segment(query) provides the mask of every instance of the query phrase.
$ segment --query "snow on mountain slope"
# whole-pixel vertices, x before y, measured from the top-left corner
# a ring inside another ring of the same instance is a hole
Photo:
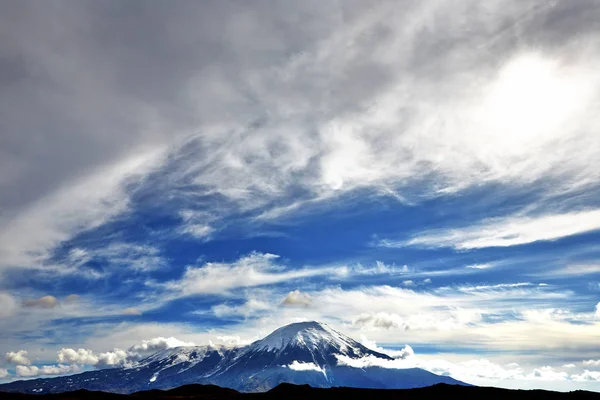
[[[127,393],[154,388],[166,389],[192,383],[213,384],[242,391],[251,392],[268,390],[283,382],[311,385],[317,387],[347,386],[373,388],[406,388],[426,386],[441,383],[463,384],[453,379],[437,375],[421,369],[387,369],[379,367],[369,367],[357,368],[339,363],[338,357],[342,356],[346,359],[360,359],[366,356],[389,360],[389,356],[371,350],[324,324],[316,322],[302,322],[288,325],[278,329],[264,338],[244,347],[232,348],[217,346],[188,346],[162,350],[126,368],[118,368],[90,371],[71,376],[15,382],[0,385],[0,391],[35,393],[52,393],[82,389]]]
[[[313,321],[290,324],[278,329],[263,339],[253,343],[249,346],[251,351],[268,351],[279,352],[290,346],[301,348],[303,347],[313,351],[320,351],[324,350],[337,352],[344,355],[350,355],[361,356],[373,353],[373,352],[354,340],[334,330],[325,324]],[[384,358],[388,358],[386,355],[380,355]]]
[[[163,370],[177,365],[182,364],[183,370],[191,368],[197,364],[202,362],[205,358],[216,352],[222,358],[231,350],[221,346],[208,345],[210,346],[185,346],[165,349],[153,354],[148,357],[137,362],[131,369],[137,369],[150,366],[154,369]]]

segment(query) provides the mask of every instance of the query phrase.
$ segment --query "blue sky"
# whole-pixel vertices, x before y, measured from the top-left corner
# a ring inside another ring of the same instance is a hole
[[[159,349],[189,343],[246,344],[287,323],[306,319],[322,321],[366,344],[400,356],[390,367],[417,366],[475,383],[507,387],[600,390],[600,154],[598,5],[593,1],[463,1],[451,5],[434,1],[305,3],[156,2],[8,2],[0,6],[0,312],[0,379],[6,381],[120,365]]]

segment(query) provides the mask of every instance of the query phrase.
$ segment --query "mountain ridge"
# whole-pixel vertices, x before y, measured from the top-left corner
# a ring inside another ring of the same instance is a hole
[[[376,398],[386,400],[394,400],[400,398],[406,400],[436,398],[486,399],[491,400],[510,398],[516,400],[539,400],[543,399],[550,400],[600,400],[600,393],[579,390],[568,392],[559,392],[535,389],[526,390],[506,389],[490,387],[465,386],[442,383],[422,388],[404,389],[372,389],[341,387],[323,388],[315,388],[306,384],[298,385],[287,383],[282,383],[268,391],[259,393],[242,393],[234,390],[211,385],[190,384],[168,390],[161,390],[155,389],[126,394],[109,393],[98,391],[80,390],[56,394],[39,395],[15,393],[0,393],[0,397],[4,400],[94,400],[98,399],[129,400],[173,400],[187,399],[191,400],[210,399],[215,400],[238,399],[242,400],[248,398],[255,400],[263,399],[300,399],[304,400],[308,397],[314,400],[353,399]]]
[[[360,361],[364,357],[374,357],[385,360],[393,360],[390,356],[370,349],[351,338],[320,322],[311,321],[290,324],[280,328],[263,338],[243,347],[201,346],[187,346],[161,350],[127,367],[95,370],[69,376],[20,381],[0,385],[0,391],[32,393],[57,393],[79,389],[98,390],[116,393],[129,393],[152,389],[168,389],[188,384],[212,384],[245,392],[265,392],[284,382],[295,384],[309,384],[315,387],[343,386],[373,388],[407,388],[427,386],[438,383],[466,384],[445,376],[440,376],[418,368],[404,369],[388,369],[375,366],[356,368],[339,362],[339,357]]]

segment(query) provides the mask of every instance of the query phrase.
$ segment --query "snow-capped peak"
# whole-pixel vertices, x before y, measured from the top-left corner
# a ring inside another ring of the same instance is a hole
[[[349,348],[363,347],[352,339],[336,331],[323,323],[313,321],[294,323],[279,328],[263,339],[253,343],[250,348],[255,351],[280,351],[291,345],[295,347],[306,347],[312,349],[326,347],[334,349],[345,354]]]

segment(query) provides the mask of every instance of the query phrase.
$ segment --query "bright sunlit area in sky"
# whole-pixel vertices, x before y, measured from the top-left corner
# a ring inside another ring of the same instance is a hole
[[[600,391],[600,4],[597,0],[317,1],[140,1],[0,0],[0,389],[41,393],[71,389],[105,390],[111,386],[78,379],[110,368],[113,383],[123,392],[187,383],[212,383],[244,391],[270,388],[274,378],[326,387],[348,385],[339,371],[361,371],[363,381],[380,381],[367,374],[383,370],[400,383],[407,368],[418,368],[432,383],[453,382],[508,388]],[[238,371],[235,377],[202,380],[192,373],[209,354],[220,359],[219,371]],[[270,354],[256,371],[242,371],[229,362],[251,352]],[[188,374],[176,379],[151,363],[167,360]],[[290,344],[296,359],[269,358]],[[144,370],[143,385],[126,374],[134,367]],[[52,378],[44,387],[34,384],[36,378]]]

